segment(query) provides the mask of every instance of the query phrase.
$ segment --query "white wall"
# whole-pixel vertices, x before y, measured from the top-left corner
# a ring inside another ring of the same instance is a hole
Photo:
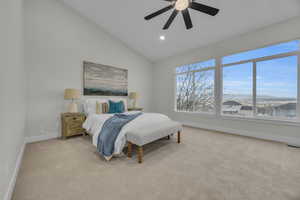
[[[129,69],[129,91],[136,91],[140,93],[139,106],[144,107],[146,111],[150,109],[150,102],[152,87],[152,64],[143,57],[134,52],[93,23],[83,17],[59,1],[55,0],[26,0],[25,9],[25,63],[28,74],[29,86],[28,95],[29,99],[28,122],[28,136],[38,136],[42,135],[55,136],[60,133],[60,113],[65,111],[63,96],[63,92],[65,88],[75,88],[82,89],[83,70],[82,63],[84,60]]]
[[[16,164],[16,162],[24,141],[25,109],[26,104],[25,95],[25,71],[23,65],[23,18],[22,14],[23,10],[23,4],[22,0],[0,0],[0,25],[1,29],[0,38],[0,113],[0,199],[4,199],[7,197],[7,193],[10,181],[13,179],[13,174]]]
[[[251,121],[216,118],[215,116],[210,116],[198,114],[178,113],[174,111],[175,97],[174,72],[174,68],[181,65],[193,63],[216,57],[221,57],[229,54],[260,47],[284,41],[292,40],[300,37],[300,16],[282,23],[274,25],[243,35],[229,39],[201,48],[190,51],[184,54],[179,55],[166,59],[155,64],[153,94],[154,97],[153,104],[154,111],[167,114],[174,119],[190,125],[233,133],[266,138],[300,144],[300,127],[278,123],[276,124],[257,120]]]

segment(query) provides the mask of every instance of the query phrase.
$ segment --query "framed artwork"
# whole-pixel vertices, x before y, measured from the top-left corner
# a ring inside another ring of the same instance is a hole
[[[84,70],[83,71],[83,91],[84,95],[91,96],[128,96],[128,70],[110,66],[88,62],[84,61],[83,66]]]

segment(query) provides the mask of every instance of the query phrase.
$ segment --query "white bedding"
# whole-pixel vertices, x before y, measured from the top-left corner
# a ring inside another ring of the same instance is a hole
[[[140,129],[144,127],[151,127],[152,123],[154,125],[158,123],[162,123],[167,120],[171,119],[165,115],[157,113],[143,113],[143,114],[125,125],[122,129],[115,142],[114,156],[115,155],[121,154],[124,147],[126,143],[126,134],[128,131]],[[112,114],[92,114],[87,117],[87,118],[83,126],[89,133],[93,135],[93,145],[97,146],[97,144],[98,136],[105,121],[114,115]],[[137,111],[133,111],[129,112],[124,113],[126,114],[130,114],[137,113]]]

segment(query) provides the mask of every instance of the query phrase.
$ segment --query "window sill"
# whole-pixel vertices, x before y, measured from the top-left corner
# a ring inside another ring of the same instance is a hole
[[[275,119],[267,118],[255,117],[243,117],[239,116],[223,115],[217,116],[216,113],[202,112],[192,112],[178,111],[174,110],[175,113],[182,114],[195,115],[207,117],[224,120],[238,120],[242,121],[251,122],[261,123],[275,125],[283,125],[296,126],[300,127],[300,121],[296,119],[294,120]]]
[[[174,110],[175,113],[185,114],[196,115],[200,115],[214,117],[216,116],[216,113],[214,112],[195,112],[181,111]]]
[[[253,122],[269,124],[276,125],[282,125],[299,126],[300,128],[300,121],[296,119],[294,120],[275,119],[270,118],[252,117],[248,116],[244,117],[236,116],[225,115],[221,115],[220,117],[221,119],[230,120],[237,120]]]

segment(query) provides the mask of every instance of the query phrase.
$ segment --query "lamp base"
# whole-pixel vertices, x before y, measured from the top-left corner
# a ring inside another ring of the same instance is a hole
[[[70,113],[77,113],[78,112],[78,108],[76,103],[74,102],[73,102],[69,104],[67,112],[68,111]]]
[[[132,105],[133,108],[136,108],[137,104],[136,99],[134,99]]]

